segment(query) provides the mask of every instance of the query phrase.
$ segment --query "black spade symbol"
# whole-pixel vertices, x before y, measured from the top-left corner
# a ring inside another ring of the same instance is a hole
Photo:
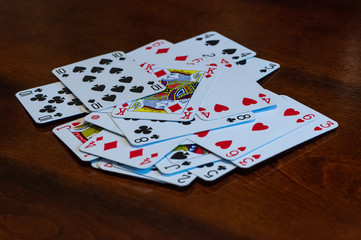
[[[73,72],[76,73],[78,72],[81,73],[86,69],[85,67],[77,66],[75,68],[74,66]]]
[[[230,55],[236,52],[237,49],[224,49],[222,52],[222,54],[229,54]]]
[[[109,72],[112,74],[118,74],[122,72],[124,70],[122,68],[118,68],[112,67],[114,68],[111,68]]]
[[[94,103],[96,101],[93,99],[89,99],[88,102],[90,103]]]
[[[218,44],[219,42],[219,40],[210,40],[206,41],[205,45],[208,46],[214,46]]]
[[[171,156],[171,159],[175,159],[180,160],[187,159],[187,156],[190,154],[186,152],[177,152]]]
[[[114,86],[111,88],[111,91],[116,92],[123,92],[125,88],[124,86],[116,86],[118,85]]]
[[[191,162],[187,161],[185,161],[180,164],[186,166],[190,165]]]
[[[151,81],[147,82],[147,84],[152,85],[154,84],[154,81]]]
[[[125,57],[120,57],[119,60],[122,61],[126,59]]]
[[[92,73],[101,73],[104,69],[105,68],[99,67],[93,67],[91,70]]]
[[[240,57],[239,56],[236,56],[232,57],[232,59],[236,60]]]
[[[130,83],[131,82],[133,78],[131,76],[125,77],[127,76],[124,76],[118,80],[119,82],[126,83]]]
[[[198,168],[202,168],[206,166],[207,167],[211,167],[215,164],[212,162],[210,163],[209,163],[198,166]]]
[[[113,102],[115,100],[116,96],[115,95],[111,95],[107,94],[102,98],[102,100],[107,101]]]
[[[87,75],[85,76],[84,77],[82,81],[85,82],[93,82],[95,78],[96,80],[96,77],[94,76]]]
[[[99,63],[99,64],[104,65],[108,65],[113,61],[110,59],[101,59]]]
[[[236,62],[236,65],[245,65],[247,61],[246,60],[243,60]]]
[[[199,41],[203,39],[202,37],[195,38],[197,39],[195,40]]]
[[[101,84],[103,85],[99,85],[97,84],[95,85],[90,89],[96,91],[100,91],[100,92],[104,90],[105,89],[105,85]]]
[[[261,68],[260,72],[264,73],[268,71],[266,69],[262,69]]]
[[[144,89],[144,87],[142,86],[134,86],[128,91],[138,93],[142,93]]]

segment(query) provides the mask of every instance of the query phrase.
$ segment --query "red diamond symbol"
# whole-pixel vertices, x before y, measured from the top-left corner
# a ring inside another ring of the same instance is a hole
[[[152,155],[151,153],[151,158],[157,157],[158,155],[158,153],[153,153]]]
[[[163,70],[159,70],[161,71],[158,71],[154,73],[156,76],[158,78],[162,76],[167,75],[167,73]]]
[[[190,107],[185,110],[189,111],[192,111],[193,109],[194,108]]]
[[[125,103],[121,106],[125,107],[129,106],[128,103]]]
[[[136,150],[130,151],[130,155],[129,158],[133,158],[138,157],[143,155],[143,149],[140,149]]]
[[[153,47],[146,47],[146,50],[149,50]]]
[[[103,140],[103,136],[99,137],[98,138],[97,136],[96,141],[100,141]]]
[[[177,103],[169,107],[169,109],[172,113],[173,112],[177,111],[183,108]]]
[[[167,53],[169,49],[170,48],[165,48],[161,49],[158,49],[156,53],[156,54],[160,54]]]
[[[188,56],[177,56],[175,59],[175,61],[185,61],[186,60]]]
[[[117,147],[117,141],[112,141],[114,142],[111,142],[104,144],[104,151],[112,149]]]

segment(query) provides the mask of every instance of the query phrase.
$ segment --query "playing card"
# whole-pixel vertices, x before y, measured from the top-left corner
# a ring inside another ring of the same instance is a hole
[[[212,120],[225,117],[244,112],[258,110],[273,107],[277,104],[273,96],[268,91],[264,89],[256,82],[251,79],[241,70],[236,68],[233,68],[227,71],[222,71],[219,75],[213,86],[209,91],[203,102],[199,108],[198,116],[204,120]]]
[[[69,89],[59,82],[49,84],[29,89],[16,93],[16,96],[27,111],[36,123],[44,123],[68,117],[73,116],[87,112],[83,106],[81,101],[73,95]]]
[[[123,136],[124,136],[123,132],[120,129],[115,123],[112,119],[113,119],[110,114],[111,113],[103,112],[94,112],[89,114],[84,117],[85,121],[89,122],[98,126],[102,127],[102,128],[117,134]]]
[[[241,69],[255,81],[258,81],[267,75],[271,73],[280,68],[280,65],[277,63],[262,59],[260,58],[254,57],[252,58],[247,59],[240,61],[238,61],[237,66]]]
[[[195,168],[188,171],[206,181],[213,181],[223,176],[231,171],[236,168],[236,166],[229,162],[230,161],[221,160],[219,161],[209,163],[199,166]]]
[[[292,99],[287,99],[277,96],[279,104],[277,108],[274,110],[265,111],[256,113],[256,121],[249,124],[238,125],[216,130],[209,131],[205,133],[197,133],[188,139],[192,141],[221,157],[228,160],[232,160],[237,159],[250,152],[280,137],[316,120],[318,117],[316,112],[308,107]]]
[[[197,132],[213,129],[225,127],[248,122],[254,120],[254,112],[247,112],[245,113],[236,115],[211,121],[203,121],[197,115],[191,120],[186,122],[178,121],[147,120],[140,119],[118,118],[113,118],[113,120],[123,133],[130,143],[130,144],[138,146],[146,144],[153,143],[177,137],[188,135]]]
[[[61,140],[83,161],[91,161],[99,157],[93,155],[84,153],[79,151],[79,147],[84,143],[102,130],[103,129],[99,127],[90,123],[85,122],[83,117],[79,119],[75,120],[65,124],[58,126],[53,129],[53,133]]]
[[[217,161],[222,159],[216,155],[211,153],[207,150],[195,144],[183,144],[178,146],[170,153],[164,158],[155,165],[160,172],[164,174],[171,174],[175,173],[194,168],[198,166]]]
[[[162,39],[161,40],[157,40],[153,42],[127,53],[127,56],[131,57],[133,59],[138,63],[142,62],[140,61],[148,60],[153,57],[163,56],[163,55],[168,53],[169,46],[170,47],[174,45],[174,44]]]
[[[110,160],[131,166],[137,168],[144,169],[149,168],[152,166],[162,158],[174,148],[184,141],[186,137],[177,138],[167,141],[160,142],[155,144],[150,144],[143,147],[134,147],[130,145],[126,138],[103,129],[96,137],[85,143],[79,148],[83,152],[95,155]]]
[[[182,64],[176,65],[172,63],[172,67],[157,67],[164,64],[160,64],[152,68],[151,75],[161,82],[166,88],[163,92],[129,102],[116,107],[112,114],[112,117],[150,119],[159,120],[182,121],[187,121],[192,120],[197,110],[217,76],[218,72],[217,67],[209,66],[199,66],[195,67]],[[164,63],[166,66],[168,63]]]
[[[124,168],[121,167],[125,165],[122,165],[113,161],[108,160],[104,159],[101,159],[97,164],[98,168],[102,169],[103,170],[120,174],[130,176],[147,180],[154,181],[161,183],[165,183],[163,182],[158,180],[141,174],[139,173],[127,170]]]
[[[335,121],[317,112],[318,119],[311,123],[302,127],[267,144],[247,154],[236,160],[231,162],[241,168],[247,168],[251,167],[272,157],[286,150],[296,146],[304,142],[334,129],[338,127],[338,123]],[[282,97],[288,98],[290,97],[283,96]]]
[[[140,69],[138,65],[130,58],[126,56],[123,52],[117,51],[88,59],[68,65],[54,69],[52,72],[86,105],[92,111],[98,111],[123,103],[163,91],[166,88],[154,78]]]
[[[236,63],[245,59],[250,58],[256,55],[255,52],[247,48],[224,36],[216,32],[211,31],[186,40],[180,42],[175,44],[178,47],[191,51],[195,50],[201,52],[205,55],[214,56],[218,56],[222,55],[226,56],[231,57],[234,62]]]

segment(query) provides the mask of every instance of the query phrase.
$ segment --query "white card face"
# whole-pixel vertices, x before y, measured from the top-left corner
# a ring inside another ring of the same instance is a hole
[[[292,99],[286,99],[278,96],[277,100],[279,103],[277,109],[256,113],[256,121],[249,124],[244,124],[221,129],[209,131],[207,134],[196,134],[188,139],[192,141],[221,157],[228,160],[235,160],[252,151],[280,137],[316,120],[317,120],[317,112],[298,102]]]
[[[243,168],[247,168],[251,167],[272,157],[286,150],[296,146],[308,140],[332,130],[338,127],[338,123],[335,121],[317,112],[318,118],[317,120],[294,131],[276,140],[271,142],[266,145],[251,152],[247,154],[236,160],[232,161],[232,163],[239,167]]]
[[[176,138],[168,141],[164,141],[159,143],[146,145],[146,146],[137,148],[130,145],[126,138],[108,131],[107,130],[103,130],[94,138],[84,144],[80,148],[80,150],[86,153],[89,153],[110,160],[131,166],[132,167],[143,169],[149,168],[152,166],[162,158],[174,148],[186,139],[186,137]]]
[[[36,123],[45,123],[64,118],[77,115],[86,112],[86,110],[83,106],[81,101],[73,95],[69,89],[59,82],[49,84],[29,89],[16,93],[16,96],[27,111]]]
[[[179,186],[185,186],[189,185],[192,181],[196,179],[196,175],[186,171],[180,173],[168,175],[161,174],[155,167],[153,167],[148,171],[138,172],[139,175],[145,177],[153,179],[160,182],[167,183]],[[138,170],[136,170],[128,166],[113,162],[112,168],[115,170],[133,172]]]
[[[130,176],[147,180],[159,182],[161,183],[161,181],[156,180],[158,179],[151,178],[141,174],[127,170],[121,167],[122,165],[113,161],[108,160],[104,159],[101,159],[98,163],[98,167],[103,170],[120,174]]]
[[[210,163],[205,164],[198,167],[190,170],[190,172],[194,174],[200,178],[206,181],[213,181],[223,176],[231,171],[237,167],[228,161],[222,160]]]
[[[240,69],[233,68],[233,69],[226,71],[222,71],[219,75],[217,79],[204,100],[199,109],[198,116],[204,120],[212,120],[226,117],[244,112],[257,110],[275,106],[276,102],[273,96],[268,91],[264,89],[256,82],[252,80]]]
[[[195,50],[202,53],[211,55],[214,54],[218,56],[220,55],[224,55],[232,58],[233,61],[236,62],[255,56],[256,54],[255,52],[245,47],[222,35],[216,32],[209,32],[202,34],[180,42],[175,44],[176,46],[184,48],[189,49],[189,51]]]
[[[122,132],[112,119],[110,113],[102,112],[93,112],[84,117],[85,121],[86,121],[101,127],[107,130],[119,135],[124,136],[123,132]]]
[[[61,140],[83,161],[91,161],[99,157],[89,154],[85,153],[79,151],[80,146],[84,143],[102,130],[103,129],[90,123],[86,123],[83,117],[79,119],[75,120],[65,124],[58,126],[53,129],[53,133]]]
[[[238,62],[237,66],[241,69],[247,74],[254,80],[257,81],[269,74],[280,68],[280,65],[277,63],[265,60],[260,58],[255,57],[241,61]]]
[[[158,120],[183,121],[188,121],[192,119],[218,74],[218,68],[211,66],[201,66],[197,67],[181,65],[168,68],[153,66],[151,74],[157,80],[161,81],[161,85],[166,87],[165,91],[148,97],[142,98],[117,106],[112,114],[113,117],[149,119]]]
[[[171,174],[175,173],[194,168],[198,166],[217,161],[222,159],[220,157],[211,153],[207,150],[195,144],[183,144],[178,146],[170,153],[164,158],[156,164],[157,169],[161,172],[165,174]]]
[[[165,40],[157,40],[153,42],[127,53],[127,57],[128,56],[132,58],[138,63],[145,60],[145,59],[148,60],[153,57],[156,56],[156,57],[161,56],[168,53],[169,47],[173,46],[174,44],[169,42]]]
[[[162,91],[166,88],[151,76],[142,71],[136,63],[122,52],[119,51],[106,54],[88,59],[68,65],[54,69],[53,74],[69,88],[91,111],[98,111],[123,103],[136,99],[154,94]]]
[[[197,116],[188,122],[177,121],[148,120],[121,118],[113,118],[113,120],[121,130],[132,145],[141,146],[141,145],[153,143],[169,139],[207,130],[225,127],[248,122],[254,120],[254,112],[246,112],[246,113],[233,116],[227,118],[223,118],[211,121],[203,121]]]

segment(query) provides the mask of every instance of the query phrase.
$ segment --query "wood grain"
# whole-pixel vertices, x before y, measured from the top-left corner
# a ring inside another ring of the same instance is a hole
[[[0,64],[1,106],[0,239],[233,239],[361,239],[361,172],[360,151],[361,83],[360,79],[361,59],[361,3],[357,1],[284,1],[280,0],[238,1],[234,0],[210,1],[114,1],[89,1],[2,0],[0,10],[0,41],[1,53]],[[120,50],[127,52],[157,39],[165,39],[171,42],[178,42],[212,29],[257,52],[257,56],[280,63],[281,69],[260,82],[264,87],[277,93],[287,95],[336,120],[340,125],[337,130],[276,156],[261,166],[245,171],[240,169],[213,183],[198,181],[184,189],[161,185],[93,170],[87,163],[80,162],[52,133],[50,129],[68,120],[44,125],[35,124],[14,96],[17,91],[58,81],[50,72],[53,68],[111,51]]]

